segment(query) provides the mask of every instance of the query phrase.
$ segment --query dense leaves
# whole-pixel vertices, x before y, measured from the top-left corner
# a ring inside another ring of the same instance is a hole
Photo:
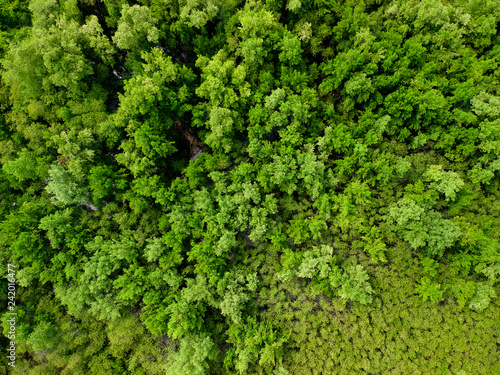
[[[499,36],[500,8],[496,1],[347,1],[277,0],[115,1],[0,1],[0,164],[0,259],[16,266],[17,358],[14,374],[364,374],[494,374],[499,372],[500,186],[500,41]],[[0,272],[6,291],[5,266]]]

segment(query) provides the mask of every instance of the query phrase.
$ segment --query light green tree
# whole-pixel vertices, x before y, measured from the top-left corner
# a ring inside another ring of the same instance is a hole
[[[83,203],[87,201],[87,188],[82,184],[82,180],[73,176],[70,172],[60,165],[52,165],[49,170],[49,176],[50,180],[45,188],[48,193],[53,195],[53,200],[54,204],[63,206],[67,205]]]
[[[160,35],[159,31],[156,27],[157,20],[151,15],[151,12],[148,7],[137,5],[130,6],[124,3],[121,10],[121,17],[118,23],[118,27],[113,39],[115,43],[120,49],[137,50],[147,41],[153,43],[158,42]]]

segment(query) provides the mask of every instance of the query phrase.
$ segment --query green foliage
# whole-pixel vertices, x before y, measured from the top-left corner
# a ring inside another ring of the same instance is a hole
[[[390,262],[382,267],[377,266],[378,273],[373,276],[373,284],[377,294],[370,305],[353,304],[345,307],[333,300],[322,299],[315,301],[308,298],[312,289],[303,287],[295,289],[296,296],[270,308],[269,316],[293,332],[293,342],[288,345],[283,362],[290,373],[313,373],[317,371],[324,373],[389,373],[393,371],[431,373],[440,373],[444,360],[452,374],[460,370],[485,374],[494,373],[498,354],[494,335],[476,327],[479,318],[484,329],[496,331],[498,325],[495,313],[477,313],[467,308],[463,310],[444,295],[445,300],[439,304],[428,302],[423,303],[420,297],[415,294],[413,288],[418,273],[417,262],[410,254],[402,256],[401,249],[389,249],[387,255]],[[480,361],[472,358],[481,352]],[[498,307],[490,304],[489,308],[498,311]],[[472,356],[464,360],[464,352]],[[374,349],[367,353],[367,347]]]
[[[369,277],[368,275],[361,265],[357,265],[348,267],[340,279],[341,287],[339,293],[340,297],[352,301],[357,301],[364,305],[372,302],[372,296],[373,290],[370,284],[368,283]]]
[[[418,205],[411,199],[405,197],[399,200],[396,204],[392,204],[389,210],[389,219],[396,223],[398,232],[401,233],[404,240],[409,242],[413,249],[423,248],[424,252],[428,254],[442,256],[446,248],[449,248],[457,241],[461,234],[460,228],[453,222],[449,220],[443,219],[440,213],[433,210],[426,211],[422,206]]]
[[[215,359],[217,355],[217,351],[214,343],[209,336],[187,336],[182,341],[180,345],[179,351],[171,354],[170,363],[168,368],[166,374],[171,375],[175,374],[184,375],[200,375],[207,374],[209,369],[209,361]]]
[[[477,285],[476,293],[470,301],[469,307],[481,312],[483,310],[489,305],[491,298],[497,297],[495,291],[491,286],[487,284],[482,283]]]
[[[392,205],[389,209],[389,215],[399,226],[403,227],[407,224],[413,221],[419,221],[421,217],[425,210],[417,204],[412,200],[407,198],[403,198],[397,202],[397,205]]]
[[[4,164],[3,169],[6,173],[15,176],[19,181],[23,181],[29,179],[36,179],[39,175],[41,171],[40,171],[44,166],[39,158],[36,157],[33,152],[28,151],[27,149],[23,149],[16,160],[10,161]]]
[[[89,173],[88,178],[88,184],[91,191],[94,203],[99,203],[104,199],[111,199],[112,195],[116,194],[116,190],[120,190],[126,188],[126,181],[123,174],[124,170],[115,171],[112,167],[101,165],[92,168]]]
[[[432,302],[437,302],[443,300],[443,292],[441,289],[441,284],[436,283],[431,281],[428,277],[422,277],[419,284],[416,288],[416,290],[423,299],[425,301],[429,299]]]
[[[146,41],[155,43],[158,42],[159,36],[159,31],[155,26],[157,21],[151,14],[149,8],[145,6],[135,5],[131,6],[124,4],[121,10],[121,15],[116,32],[113,38],[114,43],[121,49],[137,50],[141,49],[141,45]]]
[[[37,326],[34,331],[30,334],[26,342],[29,345],[36,351],[40,351],[48,349],[55,347],[58,341],[54,326],[50,322],[42,321]]]
[[[456,285],[450,285],[450,289],[457,300],[458,305],[462,308],[466,306],[468,301],[475,295],[476,289],[476,284],[470,281],[466,281],[462,279],[459,279]]]
[[[176,302],[167,307],[167,311],[171,316],[168,323],[168,332],[171,337],[176,339],[191,332],[199,332],[202,328],[204,317],[207,307],[207,302],[210,302],[213,297],[206,279],[202,275],[198,275],[196,279],[188,279],[186,287],[182,289],[182,291]]]
[[[426,257],[425,257],[421,260],[421,264],[423,268],[423,274],[432,277],[436,276],[439,265],[436,261],[430,258]]]
[[[0,3],[0,258],[3,264],[16,264],[17,354],[15,374],[304,374],[393,374],[447,373],[490,374],[498,372],[498,282],[500,275],[500,129],[498,7],[495,1],[476,2],[448,1],[335,2],[295,0],[174,0],[131,3],[124,1],[32,0]],[[0,370],[7,366],[2,356]]]
[[[80,204],[86,201],[86,190],[84,186],[82,186],[82,181],[72,176],[70,172],[60,165],[52,165],[49,171],[49,177],[50,181],[47,185],[46,190],[48,193],[53,195],[53,200],[54,204],[64,206],[74,204]]]
[[[380,230],[376,227],[372,227],[366,235],[362,237],[364,246],[364,250],[370,255],[374,263],[381,263],[388,262],[386,258],[385,253],[387,249],[386,244],[381,238],[381,234]]]
[[[464,183],[457,173],[453,172],[444,172],[441,165],[433,165],[422,175],[429,180],[434,181],[430,184],[430,188],[434,189],[444,194],[447,200],[455,200],[456,192],[460,190]]]
[[[235,5],[233,1],[225,2],[218,0],[200,0],[190,1],[184,0],[179,2],[180,10],[180,18],[187,21],[187,25],[202,29],[207,23],[220,15],[224,11],[228,11],[223,8],[231,8]]]
[[[277,363],[281,363],[284,355],[284,346],[289,339],[284,336],[275,328],[267,322],[259,322],[254,318],[248,318],[246,323],[243,327],[234,325],[229,329],[230,341],[236,345],[234,349],[229,351],[226,355],[226,367],[229,362],[229,358],[234,357],[234,365],[239,374],[247,373],[250,369],[254,370],[259,369],[268,371],[274,368]]]

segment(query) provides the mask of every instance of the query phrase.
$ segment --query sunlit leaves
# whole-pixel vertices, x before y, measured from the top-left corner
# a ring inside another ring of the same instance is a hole
[[[476,290],[476,284],[470,281],[466,281],[462,279],[458,279],[455,283],[449,286],[449,288],[457,300],[457,303],[460,308],[464,308],[470,300],[475,294]]]
[[[397,205],[392,205],[389,209],[389,214],[392,219],[400,226],[404,226],[411,221],[420,220],[421,215],[426,211],[421,207],[417,205],[414,201],[407,198],[403,198],[397,202]]]
[[[282,44],[282,51],[279,56],[280,60],[289,63],[290,65],[294,65],[299,63],[301,59],[300,58],[302,52],[300,42],[297,37],[290,33],[285,33],[285,35]]]
[[[474,309],[478,311],[482,311],[488,306],[491,299],[496,297],[496,293],[492,286],[482,283],[477,285],[476,293],[470,301],[469,307]]]
[[[186,19],[188,24],[193,27],[200,28],[204,27],[207,23],[217,17],[221,12],[221,8],[223,8],[224,4],[221,0],[184,0],[180,2],[180,16],[182,19]],[[229,6],[234,5],[229,2]]]
[[[57,345],[57,329],[54,325],[47,321],[40,321],[34,331],[31,333],[26,342],[29,345],[36,351],[38,351],[50,349]]]
[[[392,205],[389,209],[389,217],[397,223],[399,231],[405,240],[415,249],[422,248],[425,253],[433,255],[443,255],[445,249],[452,246],[462,233],[459,228],[454,222],[442,218],[441,214],[433,210],[427,211],[422,207],[409,198],[402,198],[397,203]]]
[[[167,308],[167,312],[171,315],[168,324],[168,334],[175,339],[191,332],[200,332],[202,327],[205,312],[207,308],[207,304],[212,298],[212,294],[204,276],[199,275],[196,279],[187,279],[187,286],[183,288],[175,303],[171,303]]]
[[[471,100],[471,102],[474,111],[477,115],[487,117],[491,119],[495,119],[499,118],[500,114],[500,98],[492,95],[485,92],[481,92]]]
[[[273,369],[276,362],[280,362],[284,354],[284,346],[289,339],[280,332],[268,322],[259,322],[253,317],[249,317],[243,326],[232,326],[229,331],[230,341],[235,344],[235,348],[226,354],[236,357],[234,360],[236,370],[241,374],[247,373],[251,368],[256,368],[257,363],[260,368],[269,369]]]
[[[122,16],[118,23],[118,28],[113,38],[113,40],[120,49],[140,49],[142,43],[146,41],[153,42],[157,42],[159,37],[159,30],[155,27],[156,21],[151,15],[150,9],[144,6],[134,5],[131,7],[125,4],[122,7]]]
[[[370,255],[374,263],[382,263],[387,262],[385,253],[387,249],[386,244],[381,237],[381,231],[376,227],[372,227],[365,236],[362,237],[364,246],[364,250]]]
[[[54,318],[43,315],[38,329],[23,324],[21,345],[31,344],[35,353],[22,353],[24,363],[51,364],[34,370],[74,373],[198,374],[220,371],[230,373],[397,373],[446,372],[489,373],[496,358],[492,330],[499,275],[498,176],[500,164],[496,22],[498,15],[493,3],[396,2],[389,4],[287,0],[256,2],[205,0],[156,1],[141,6],[110,1],[93,5],[86,1],[32,1],[33,27],[13,38],[4,60],[1,127],[2,160],[0,230],[1,259],[21,262],[18,279],[20,287],[55,289],[54,305],[62,309]],[[48,314],[43,308],[26,304],[25,313]],[[2,30],[2,47],[12,37]]]
[[[241,275],[230,275],[226,274],[226,277],[232,278],[227,283],[225,288],[221,287],[219,292],[221,296],[218,306],[222,314],[230,319],[235,324],[242,324],[242,310],[244,310],[244,305],[250,300],[250,296],[246,291],[244,287],[244,280]],[[225,280],[222,280],[218,283],[222,286]]]
[[[19,181],[23,181],[27,179],[34,179],[38,177],[40,168],[40,159],[36,157],[33,152],[28,151],[27,149],[23,149],[19,154],[17,159],[8,162],[3,166],[3,170],[7,173],[16,177]]]
[[[441,165],[433,165],[422,175],[429,180],[433,181],[430,185],[430,187],[444,194],[447,200],[455,200],[456,194],[461,188],[464,184],[463,180],[460,177],[456,172],[444,172]]]
[[[126,83],[124,95],[120,95],[120,106],[113,118],[116,127],[124,127],[130,137],[123,140],[121,145],[122,153],[117,155],[117,161],[131,170],[135,176],[141,173],[153,174],[157,167],[165,166],[167,156],[177,151],[175,140],[179,138],[174,129],[174,120],[179,121],[189,107],[185,104],[189,99],[189,91],[185,85],[194,78],[189,69],[177,65],[159,49],[154,49],[151,53],[142,53],[144,74],[132,78]]]
[[[60,165],[52,165],[49,171],[50,180],[46,188],[47,192],[53,195],[53,202],[57,205],[62,205],[81,204],[87,200],[86,194],[87,190],[81,183],[81,179],[74,177],[70,172]]]
[[[210,367],[208,361],[215,359],[217,352],[216,346],[210,336],[204,335],[189,335],[183,339],[180,345],[179,351],[170,355],[170,360],[166,375],[204,375]]]
[[[441,290],[441,285],[437,283],[433,282],[427,277],[422,277],[420,283],[417,287],[416,290],[423,299],[425,301],[429,299],[432,302],[437,302],[443,300],[443,290]]]
[[[341,286],[339,292],[340,297],[352,301],[356,301],[362,304],[368,304],[372,302],[372,296],[373,290],[369,282],[368,283],[369,277],[368,275],[361,265],[347,267],[344,274],[340,278]]]

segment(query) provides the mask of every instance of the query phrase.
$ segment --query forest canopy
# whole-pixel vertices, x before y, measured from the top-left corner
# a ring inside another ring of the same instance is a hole
[[[2,342],[8,348],[8,264],[15,266],[16,367],[2,355],[0,374],[165,374],[169,375],[226,374],[415,374],[500,375],[500,5],[499,0],[139,0],[0,0],[0,230]]]

